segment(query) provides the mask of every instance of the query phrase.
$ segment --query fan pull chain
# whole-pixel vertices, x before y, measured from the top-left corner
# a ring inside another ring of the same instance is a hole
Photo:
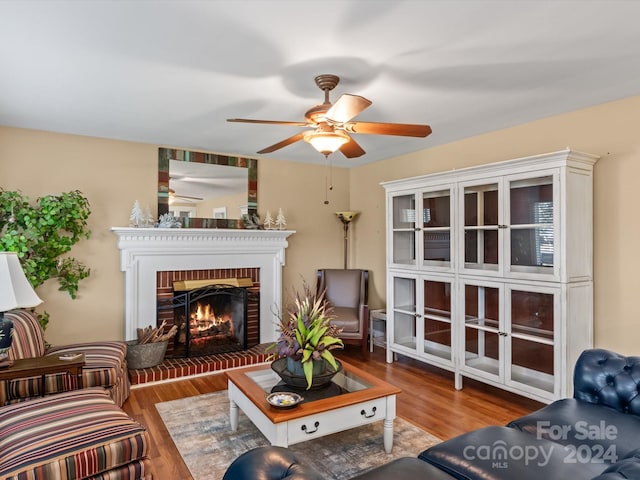
[[[333,190],[332,171],[332,160],[330,159],[328,154],[325,154],[325,158],[329,161],[328,166],[328,172],[325,173],[325,199],[324,204],[327,205],[329,204],[328,196],[328,192],[332,190]]]
[[[333,190],[333,172],[332,159],[330,156],[329,161],[329,190]]]
[[[328,187],[327,182],[328,184],[327,178],[325,175],[325,197],[324,204],[327,205],[329,204],[328,195]]]

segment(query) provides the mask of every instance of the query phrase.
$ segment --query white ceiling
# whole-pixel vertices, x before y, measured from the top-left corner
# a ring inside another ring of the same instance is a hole
[[[208,1],[94,0],[0,0],[0,125],[13,126],[258,157],[255,152],[301,131],[299,127],[226,123],[226,118],[236,117],[300,121],[308,108],[324,100],[313,79],[317,74],[334,73],[343,79],[331,96],[334,102],[342,92],[363,95],[374,104],[355,118],[362,121],[430,124],[434,133],[426,138],[354,135],[367,154],[347,161],[339,152],[332,157],[335,165],[357,165],[407,153],[490,131],[640,93],[640,1],[592,0],[573,1],[403,0],[212,0]],[[267,156],[274,158],[323,163],[325,158],[302,141]]]

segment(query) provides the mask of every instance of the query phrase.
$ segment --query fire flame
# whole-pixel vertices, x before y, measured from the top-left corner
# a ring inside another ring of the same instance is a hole
[[[233,332],[233,324],[231,315],[226,313],[221,315],[216,315],[210,304],[203,305],[198,302],[195,310],[191,315],[190,324],[192,331],[195,330],[199,332],[203,332],[215,327],[227,324],[231,332]]]

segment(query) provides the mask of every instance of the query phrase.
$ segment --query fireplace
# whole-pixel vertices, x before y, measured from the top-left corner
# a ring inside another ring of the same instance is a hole
[[[126,339],[137,339],[137,329],[146,327],[157,319],[157,306],[159,282],[158,275],[164,272],[181,270],[198,271],[213,269],[226,272],[233,271],[233,277],[253,277],[252,271],[259,271],[259,279],[254,279],[254,287],[249,287],[248,293],[255,290],[259,299],[254,307],[249,294],[248,348],[251,348],[252,333],[256,343],[273,342],[277,337],[275,312],[280,310],[282,294],[282,268],[285,262],[285,250],[288,244],[286,238],[295,232],[286,230],[208,229],[126,228],[112,227],[112,231],[118,238],[118,247],[121,252],[121,269],[124,273],[125,300],[124,305],[124,335]],[[169,290],[165,293],[172,296],[172,283],[165,285]],[[252,310],[255,310],[255,326],[252,326]]]
[[[165,332],[176,324],[178,332],[168,347],[166,356],[170,358],[175,357],[191,357],[245,350],[260,343],[260,268],[255,268],[233,269],[177,270],[156,272],[156,281],[157,325],[165,324]]]
[[[245,350],[248,344],[247,338],[248,298],[250,294],[247,287],[222,284],[183,289],[185,282],[176,282],[171,302],[161,301],[158,306],[159,317],[167,317],[166,313],[170,313],[173,325],[178,325],[178,330],[173,342],[172,357],[187,357]]]

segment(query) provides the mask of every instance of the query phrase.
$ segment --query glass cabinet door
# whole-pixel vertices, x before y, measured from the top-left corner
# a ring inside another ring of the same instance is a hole
[[[410,194],[393,196],[391,199],[391,210],[392,220],[391,257],[392,263],[402,265],[416,265],[416,225],[417,221],[416,198],[416,194]]]
[[[554,394],[554,377],[556,358],[554,343],[556,335],[556,326],[558,295],[558,291],[542,288],[538,291],[534,291],[528,286],[526,290],[511,286],[507,290],[508,311],[510,312],[510,330],[508,351],[509,379],[512,383],[516,383],[545,390]]]
[[[499,234],[499,216],[500,194],[498,182],[479,185],[468,185],[464,187],[462,200],[463,212],[462,216],[463,222],[463,243],[464,269],[499,272],[499,253],[501,248]]]
[[[393,316],[393,329],[391,342],[396,345],[402,346],[412,350],[416,349],[417,342],[416,325],[416,319],[418,315],[416,299],[416,279],[409,277],[401,277],[397,276],[392,278],[392,288],[391,297],[393,302],[392,306]]]
[[[557,255],[556,238],[558,234],[557,209],[557,174],[552,170],[547,173],[530,178],[522,174],[507,176],[493,183],[475,184],[465,184],[461,196],[463,231],[463,239],[460,252],[464,257],[462,272],[525,278],[544,278],[559,274],[554,262]]]
[[[464,301],[464,330],[463,334],[464,356],[464,368],[479,371],[487,375],[502,379],[503,375],[501,364],[503,345],[501,338],[504,334],[501,329],[501,285],[475,284],[462,282]]]
[[[509,191],[509,239],[510,247],[507,251],[510,255],[509,267],[511,272],[519,272],[553,274],[555,253],[555,226],[554,218],[557,214],[554,199],[554,186],[553,175],[534,178],[516,179],[508,181]]]
[[[443,359],[448,361],[452,361],[452,329],[451,316],[452,294],[452,286],[450,281],[440,281],[428,279],[423,281],[423,292],[424,314],[423,318],[424,332],[424,337],[423,352]]]
[[[452,210],[451,205],[451,192],[448,188],[444,190],[422,192],[422,215],[423,247],[423,265],[437,267],[449,267],[451,263],[451,214]]]

